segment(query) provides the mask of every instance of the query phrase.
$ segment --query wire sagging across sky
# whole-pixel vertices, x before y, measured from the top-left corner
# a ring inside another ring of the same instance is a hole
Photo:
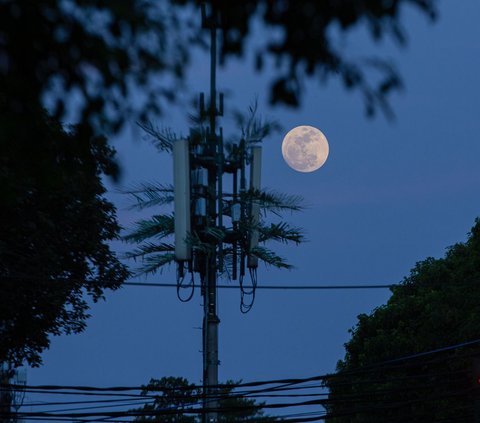
[[[277,417],[285,421],[299,422],[320,421],[333,417],[326,408],[332,401],[344,403],[347,408],[352,407],[351,416],[355,415],[357,409],[365,411],[393,410],[419,402],[423,404],[446,400],[451,400],[471,394],[473,388],[447,389],[440,393],[434,391],[438,380],[465,380],[465,370],[452,370],[444,364],[476,355],[469,347],[480,345],[480,339],[477,339],[412,354],[334,374],[316,375],[312,377],[254,381],[250,382],[218,385],[217,394],[207,396],[207,401],[224,401],[252,399],[263,401],[248,406],[253,409],[277,411]],[[35,402],[25,403],[16,413],[0,414],[0,418],[18,418],[27,421],[74,421],[93,422],[113,420],[117,423],[131,422],[134,418],[184,415],[199,416],[206,412],[200,386],[192,385],[185,387],[139,386],[114,386],[110,387],[43,385],[36,386],[0,385],[0,390],[22,390],[51,396],[64,395],[76,396],[78,400]],[[324,382],[339,377],[339,384],[356,387],[352,392],[330,398]],[[239,407],[230,405],[217,408],[219,413],[230,413],[239,411]],[[455,421],[461,422],[473,410],[465,408]],[[413,381],[416,391],[422,392],[422,396],[404,390],[405,383],[410,387]],[[433,373],[424,366],[435,363],[441,371],[437,370]],[[170,402],[172,406],[152,406],[159,399],[161,404]],[[373,375],[356,380],[361,373]],[[222,392],[220,388],[230,388]],[[450,352],[457,351],[453,356]],[[395,387],[394,382],[400,382]],[[31,411],[25,411],[29,406]],[[88,400],[83,397],[89,395]]]

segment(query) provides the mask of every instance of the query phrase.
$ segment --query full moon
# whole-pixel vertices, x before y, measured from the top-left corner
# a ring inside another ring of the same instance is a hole
[[[289,131],[284,138],[282,144],[282,155],[287,164],[296,171],[308,173],[319,169],[326,162],[329,152],[329,147],[328,142],[324,134],[318,129],[314,127],[305,125],[296,127]]]

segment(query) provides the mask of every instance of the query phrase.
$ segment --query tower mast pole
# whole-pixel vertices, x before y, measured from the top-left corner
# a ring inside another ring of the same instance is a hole
[[[217,421],[218,415],[217,411],[218,403],[216,396],[218,381],[218,328],[220,321],[217,314],[217,267],[218,245],[214,244],[206,261],[206,278],[204,302],[204,310],[203,331],[204,337],[203,360],[204,408],[206,410],[205,419],[208,423]],[[211,42],[210,91],[209,118],[208,148],[210,156],[215,158],[214,163],[208,170],[207,219],[207,226],[215,227],[222,225],[221,192],[217,192],[217,186],[221,190],[222,171],[221,166],[223,154],[220,138],[217,134],[216,121],[217,114],[216,95],[217,36],[216,31],[217,19],[216,10],[212,8],[209,21]]]

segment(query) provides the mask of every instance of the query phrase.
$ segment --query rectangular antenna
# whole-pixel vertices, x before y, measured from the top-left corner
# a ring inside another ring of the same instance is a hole
[[[252,194],[257,192],[260,190],[261,176],[261,156],[262,148],[259,146],[253,146],[251,150],[250,181],[250,190]],[[252,200],[251,207],[250,222],[252,226],[252,229],[250,233],[249,246],[249,251],[250,251],[258,246],[259,236],[258,226],[260,221],[260,204],[258,200]],[[248,268],[254,268],[258,267],[258,258],[249,254],[247,265]]]
[[[175,257],[177,261],[188,261],[191,257],[191,250],[187,238],[191,231],[190,208],[190,180],[189,145],[188,140],[176,140],[173,144],[174,178],[174,216],[175,238]]]

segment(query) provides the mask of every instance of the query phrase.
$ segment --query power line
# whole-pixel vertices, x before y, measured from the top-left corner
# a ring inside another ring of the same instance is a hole
[[[23,402],[21,406],[28,407],[37,407],[54,406],[63,405],[61,406],[69,405],[92,404],[104,404],[119,403],[123,403],[129,399],[122,398],[120,399],[113,399],[103,400],[105,399],[97,400],[89,400],[71,401],[41,402],[30,402],[32,403]],[[145,397],[144,402],[152,401],[156,398],[153,396]],[[130,401],[139,401],[143,398],[137,398],[136,400],[134,396]],[[38,391],[28,391],[30,392],[34,392],[38,393]]]
[[[266,390],[271,390],[309,382],[325,380],[377,369],[392,364],[398,364],[413,360],[420,357],[425,357],[452,350],[480,344],[480,339],[473,340],[404,356],[389,360],[374,363],[354,369],[334,374],[326,374],[303,378],[294,378],[276,379],[256,381],[234,384],[221,384],[214,386],[217,388],[237,388],[254,387],[268,385],[281,385],[276,387],[266,388]],[[85,391],[88,393],[98,392],[116,396],[113,392],[138,391],[143,391],[152,392],[156,391],[163,392],[178,392],[184,390],[198,389],[202,386],[193,385],[186,387],[171,388],[167,387],[143,386],[122,386],[106,387],[59,385],[40,385],[32,386],[28,385],[2,384],[0,388],[15,389],[20,389],[26,391],[60,391],[65,390],[76,391],[80,395],[86,395]],[[142,397],[150,397],[147,395],[142,395]],[[129,394],[129,396],[134,396],[134,394]]]
[[[257,285],[255,289],[268,290],[352,290],[375,289],[390,289],[402,285],[398,284],[344,284],[340,285],[330,284],[306,285]],[[12,281],[16,283],[21,282],[42,282],[49,283],[53,282],[60,283],[83,283],[87,284],[95,282],[93,281],[65,278],[45,279],[34,277],[13,277],[0,277],[1,281]],[[131,286],[157,288],[178,288],[178,283],[148,282],[131,281],[129,282],[124,282],[119,286]],[[216,288],[227,289],[239,289],[240,285],[228,284],[218,284]],[[203,288],[198,284],[187,284],[179,287],[181,289]]]
[[[394,409],[402,405],[415,404],[419,400],[407,397],[407,401],[399,402],[398,394],[404,392],[404,388],[371,389],[330,399],[327,392],[299,395],[290,392],[300,389],[307,390],[315,387],[309,386],[312,381],[323,382],[340,377],[347,377],[364,372],[387,371],[406,368],[415,365],[426,365],[424,359],[419,363],[416,359],[480,344],[480,338],[393,359],[335,374],[314,376],[309,378],[281,379],[234,384],[217,385],[231,389],[243,388],[243,392],[235,392],[219,393],[206,398],[203,407],[200,405],[202,397],[194,393],[178,397],[189,401],[183,405],[188,408],[166,408],[150,410],[141,409],[110,411],[105,411],[106,408],[113,408],[150,403],[158,396],[139,398],[114,405],[105,405],[103,400],[92,406],[31,412],[17,412],[14,416],[30,420],[36,419],[40,420],[81,419],[86,422],[88,418],[117,419],[123,417],[131,418],[136,417],[182,414],[201,415],[213,408],[208,406],[210,402],[226,399],[270,398],[297,399],[293,402],[267,403],[248,405],[249,409],[285,409],[295,407],[325,407],[332,403],[349,405],[366,406],[355,412],[368,413],[368,406],[376,397],[380,405],[374,409]],[[148,386],[135,387],[119,386],[105,388],[89,386],[69,386],[47,385],[41,386],[1,385],[0,389],[13,387],[32,392],[36,390],[45,392],[63,394],[62,390],[78,391],[76,395],[105,395],[108,391],[109,395],[123,395],[117,392],[142,389],[142,393],[161,391],[169,397],[176,392],[195,389],[195,385],[179,388]],[[471,388],[457,391],[449,391],[430,397],[430,392],[434,379],[415,387],[428,394],[421,397],[423,402],[457,397],[470,393]],[[396,380],[417,379],[432,375],[427,373],[398,378],[388,378],[369,382],[378,383],[388,383]],[[291,421],[317,421],[336,416],[329,414],[322,415],[316,416],[304,416]],[[240,411],[242,407],[214,407],[215,411],[220,413]],[[455,372],[433,373],[436,377],[447,376],[451,382],[453,374],[461,376],[462,371]],[[437,357],[426,363],[443,361],[452,357]],[[280,391],[288,391],[282,395],[260,395],[264,393],[274,394]],[[85,405],[91,401],[79,401],[77,405]],[[350,379],[346,384],[355,385],[356,381]],[[453,357],[457,359],[467,356],[467,353]],[[247,387],[251,388],[260,387],[261,389],[246,390]],[[55,404],[44,404],[45,408]],[[389,399],[385,399],[385,395],[389,395]],[[316,388],[323,388],[321,384]]]
[[[140,409],[124,411],[69,413],[56,414],[52,412],[23,412],[9,413],[9,415],[14,415],[20,417],[51,417],[55,418],[60,417],[78,418],[99,417],[110,417],[114,418],[123,417],[141,417],[183,414],[194,415],[200,415],[208,411],[210,407],[195,407],[193,402],[186,407],[172,407],[150,410],[144,410]],[[393,398],[389,401],[382,400],[381,404],[359,410],[354,410],[351,415],[375,410],[376,411],[401,408],[411,404],[436,401],[440,399],[447,399],[466,395],[473,389],[471,388],[444,392],[446,393],[431,395],[425,395],[420,398],[414,398],[401,401],[397,399]],[[256,404],[248,405],[248,409],[287,409],[293,407],[316,406],[322,406],[327,402],[324,400],[308,400],[303,401],[284,403]],[[235,406],[220,407],[214,411],[221,413],[226,413],[245,410],[245,406],[239,405]],[[366,398],[360,403],[372,404],[372,398]],[[334,415],[324,414],[324,418],[336,417]]]
[[[371,284],[369,285],[257,285],[256,289],[271,290],[345,290],[368,289],[389,289],[400,285],[398,284],[385,284],[379,285]],[[177,283],[158,283],[154,282],[150,283],[146,282],[125,282],[121,285],[129,286],[146,287],[171,288],[177,288]],[[217,288],[228,289],[238,289],[239,287],[235,285],[229,285],[223,284],[221,285],[217,285]],[[201,288],[201,285],[196,284],[192,285],[190,284],[184,288]]]
[[[326,404],[330,402],[329,397],[329,392],[306,393],[292,394],[291,391],[315,389],[322,389],[325,387],[319,384],[312,386],[296,386],[288,388],[278,388],[274,387],[259,390],[243,391],[233,391],[211,395],[210,398],[215,398],[219,400],[226,399],[234,399],[273,398],[283,399],[292,398],[322,398],[319,403]],[[23,404],[26,407],[30,406],[45,407],[63,405],[84,405],[88,403],[89,407],[76,408],[82,410],[116,407],[128,405],[139,405],[151,403],[157,398],[167,399],[172,401],[189,399],[189,406],[194,405],[204,397],[199,392],[192,392],[185,395],[172,395],[170,392],[165,398],[158,396],[143,400],[137,399],[134,401],[125,402],[125,399],[117,400],[108,400],[41,403]],[[362,390],[360,394],[349,394],[345,396],[336,396],[334,402],[362,402],[362,400],[371,401],[371,395],[388,394],[399,392],[403,392],[404,388],[388,388],[386,389]],[[432,373],[425,373],[402,377],[388,378],[388,382],[401,381],[431,377]],[[435,376],[440,377],[447,376],[452,382],[452,376],[465,374],[463,372],[451,372],[436,373]],[[427,382],[420,385],[416,385],[416,389],[430,389],[433,382]],[[385,383],[385,379],[381,380],[362,380],[362,383]],[[262,392],[277,392],[280,391],[287,391],[287,393],[281,394],[262,394]],[[48,412],[68,411],[70,410],[48,410]],[[348,385],[357,385],[356,381],[351,381]],[[105,403],[110,404],[117,401],[120,403],[113,405],[105,405]],[[343,383],[339,385],[347,385]],[[99,404],[94,406],[91,404]]]
[[[201,396],[192,395],[191,401],[179,407],[174,406],[160,409],[146,410],[139,409],[111,412],[64,413],[68,411],[78,411],[106,408],[110,406],[86,407],[74,409],[52,410],[31,413],[23,412],[15,413],[15,416],[29,420],[55,420],[72,419],[88,422],[98,421],[98,419],[92,420],[85,420],[86,418],[103,417],[102,420],[115,418],[117,422],[119,417],[139,417],[184,414],[195,415],[200,415],[208,411],[208,407],[198,407],[201,401]],[[441,395],[424,395],[421,400],[413,398],[401,401],[395,393],[404,392],[404,388],[389,389],[362,390],[361,394],[337,396],[332,400],[337,404],[342,403],[354,405],[366,405],[361,409],[356,409],[352,414],[399,408],[405,405],[428,401],[451,398],[463,395],[471,390],[444,391]],[[248,405],[248,408],[259,409],[284,409],[295,407],[319,406],[324,407],[331,402],[329,398],[304,401]],[[336,416],[320,411],[315,412],[292,414],[285,416],[274,416],[285,421],[299,422],[304,421],[319,421]],[[244,408],[240,406],[221,406],[214,409],[220,413],[225,413],[239,411]],[[249,398],[248,394],[228,393],[218,395],[218,399]],[[371,409],[367,406],[378,397],[379,404]],[[415,388],[425,390],[431,388],[431,382]],[[125,404],[118,404],[118,406],[141,404],[129,402]],[[283,398],[292,398],[297,396],[286,394]],[[391,394],[390,399],[385,399],[384,394]],[[267,390],[275,391],[276,387],[267,388]],[[390,378],[382,382],[392,382]],[[412,377],[419,377],[423,375],[412,375]],[[324,395],[308,395],[304,397]],[[53,414],[61,412],[63,414]],[[463,343],[467,345],[471,343]]]

